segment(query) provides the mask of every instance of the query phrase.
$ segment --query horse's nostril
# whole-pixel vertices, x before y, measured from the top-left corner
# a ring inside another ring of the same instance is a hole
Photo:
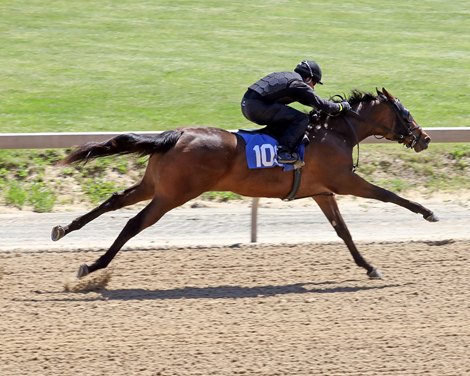
[[[427,145],[428,144],[431,142],[431,138],[428,136],[427,135],[424,139]]]

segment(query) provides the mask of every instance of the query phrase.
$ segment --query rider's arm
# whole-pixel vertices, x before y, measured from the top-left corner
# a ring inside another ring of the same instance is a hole
[[[338,113],[342,111],[342,104],[323,99],[316,94],[307,84],[301,81],[296,80],[290,83],[288,90],[290,98],[293,98],[298,102],[304,105],[313,107],[317,109],[325,112],[330,114],[334,114]]]

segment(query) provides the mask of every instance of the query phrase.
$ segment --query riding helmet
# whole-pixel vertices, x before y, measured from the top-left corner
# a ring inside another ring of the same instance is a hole
[[[294,71],[298,73],[304,78],[312,78],[316,83],[323,84],[322,81],[321,83],[322,74],[321,70],[318,64],[314,61],[308,60],[304,60],[299,63],[294,70]]]

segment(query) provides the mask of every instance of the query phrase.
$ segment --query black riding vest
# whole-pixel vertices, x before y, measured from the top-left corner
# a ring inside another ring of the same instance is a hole
[[[313,107],[331,114],[338,112],[341,108],[338,103],[320,98],[303,80],[301,76],[295,72],[274,72],[262,78],[249,87],[248,93],[253,92],[258,93],[263,101],[287,104],[294,102],[298,102],[304,105]]]
[[[267,99],[271,100],[276,101],[281,98],[287,97],[287,90],[290,84],[294,81],[298,81],[303,82],[302,77],[298,73],[294,72],[274,72],[262,78],[250,86],[249,88]]]

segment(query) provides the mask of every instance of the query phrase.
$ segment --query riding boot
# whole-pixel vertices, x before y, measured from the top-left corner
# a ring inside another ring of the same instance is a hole
[[[307,130],[309,123],[308,117],[304,116],[297,121],[291,123],[285,130],[279,139],[279,143],[283,146],[289,150],[295,150],[305,134]]]
[[[308,117],[303,117],[295,122],[289,125],[280,138],[279,143],[277,154],[277,161],[282,164],[293,164],[299,160],[299,155],[294,151],[297,146],[300,142],[304,136],[308,126],[309,122]]]

